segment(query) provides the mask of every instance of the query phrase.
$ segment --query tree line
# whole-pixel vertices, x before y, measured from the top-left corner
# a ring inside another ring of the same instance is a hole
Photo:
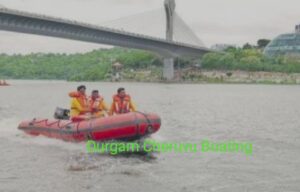
[[[257,45],[251,45],[248,43],[241,47],[229,47],[222,52],[218,52],[210,53],[206,54],[202,59],[202,67],[206,69],[229,70],[257,71],[281,72],[288,73],[300,73],[300,61],[299,56],[295,56],[279,55],[275,57],[269,57],[263,54],[263,50],[267,45],[270,41],[266,39],[258,40]]]
[[[149,52],[129,49],[115,48],[111,49],[104,49],[96,50],[86,53],[67,54],[41,53],[35,53],[24,55],[16,54],[14,55],[0,54],[0,77],[3,78],[26,79],[57,79],[75,81],[85,80],[90,81],[102,80],[106,78],[107,74],[111,73],[111,65],[115,62],[119,62],[123,64],[125,68],[146,68],[153,65],[161,65],[161,61],[157,55]]]
[[[24,55],[16,54],[14,55],[0,54],[0,79],[10,78],[17,79],[53,79],[75,81],[95,81],[108,79],[112,73],[112,63],[117,62],[123,63],[124,71],[137,70],[152,70],[154,74],[160,74],[156,72],[162,69],[162,58],[159,56],[150,52],[138,50],[121,48],[114,48],[112,49],[100,49],[85,53],[67,54],[41,53],[35,53]],[[230,47],[222,52],[214,52],[204,55],[201,60],[201,68],[209,70],[233,70],[256,71],[262,71],[294,73],[300,73],[300,62],[299,58],[279,56],[271,58],[263,55],[263,48],[267,45],[269,41],[264,39],[258,41],[257,45],[245,44],[242,48]],[[175,63],[180,63],[180,67],[189,67],[195,64],[195,61],[184,59],[177,59]]]

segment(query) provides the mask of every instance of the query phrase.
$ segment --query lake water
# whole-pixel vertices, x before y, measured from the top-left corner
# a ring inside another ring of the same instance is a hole
[[[0,88],[0,192],[61,192],[104,191],[109,192],[120,191],[124,192],[141,191],[149,192],[158,191],[182,192],[196,191],[212,192],[225,191],[231,192],[250,191],[300,191],[300,86],[264,85],[226,85],[204,84],[196,85],[127,83],[72,83],[60,81],[10,81],[12,86]],[[253,146],[253,155],[247,155],[243,153],[220,153],[214,152],[180,153],[176,152],[162,153],[154,153],[150,156],[133,155],[129,156],[112,156],[105,154],[88,154],[84,143],[69,143],[58,140],[41,137],[31,137],[16,129],[21,120],[43,117],[52,118],[54,110],[57,106],[68,107],[69,103],[68,92],[75,89],[80,84],[85,84],[90,92],[93,89],[99,89],[107,102],[111,103],[111,97],[119,86],[123,86],[132,96],[140,111],[158,113],[162,119],[162,129],[151,137],[158,142],[199,143],[204,140],[208,140],[216,142],[229,141],[250,142]]]

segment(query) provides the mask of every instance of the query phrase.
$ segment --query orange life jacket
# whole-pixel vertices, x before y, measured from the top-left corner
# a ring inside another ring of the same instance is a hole
[[[131,99],[129,95],[125,95],[125,97],[124,98],[120,98],[118,95],[114,95],[113,98],[114,108],[114,112],[118,114],[121,114],[130,112],[130,103]]]
[[[88,106],[88,101],[86,95],[79,93],[81,92],[75,91],[77,92],[70,92],[69,95],[70,97],[74,98],[78,99],[77,100],[80,104],[83,109],[86,109]],[[81,115],[86,113],[87,112],[82,112],[80,113]]]
[[[104,99],[102,99],[104,98],[100,96],[94,99],[91,97],[89,97],[89,106],[92,112],[92,114],[95,109],[99,109],[99,106]],[[100,110],[102,110],[101,108]]]

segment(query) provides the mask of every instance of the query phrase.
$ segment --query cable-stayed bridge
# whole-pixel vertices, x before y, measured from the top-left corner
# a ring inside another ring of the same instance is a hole
[[[105,22],[99,24],[102,26],[108,27],[108,28],[120,30],[137,34],[141,34],[162,39],[166,39],[166,27],[167,23],[165,10],[161,8],[162,9],[157,9],[124,17],[118,19]],[[178,15],[175,11],[174,16],[174,22],[173,37],[172,41],[191,45],[199,47],[205,47],[204,44]]]
[[[205,48],[203,44],[192,31],[175,12],[175,0],[165,0],[165,13],[161,10],[143,13],[139,15],[135,15],[120,19],[98,26],[80,22],[31,13],[4,8],[0,6],[0,30],[10,31],[24,33],[63,38],[88,42],[118,46],[146,50],[161,54],[164,58],[164,63],[163,74],[165,79],[172,79],[174,75],[174,58],[179,57],[200,57],[211,50]],[[164,21],[164,25],[155,26],[146,21],[148,17],[153,18],[158,17],[158,20]],[[161,28],[166,37],[146,33],[152,30]],[[140,22],[137,23],[137,18]],[[138,26],[142,23],[141,27]]]

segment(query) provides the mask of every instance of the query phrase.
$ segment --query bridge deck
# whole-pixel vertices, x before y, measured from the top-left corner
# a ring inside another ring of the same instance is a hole
[[[0,30],[10,31],[24,33],[71,39],[76,40],[95,43],[112,45],[117,46],[140,49],[152,51],[167,57],[189,56],[194,57],[199,57],[210,51],[209,49],[183,43],[167,41],[167,40],[123,31],[89,24],[85,23],[47,16],[20,11],[4,8],[0,8]]]

